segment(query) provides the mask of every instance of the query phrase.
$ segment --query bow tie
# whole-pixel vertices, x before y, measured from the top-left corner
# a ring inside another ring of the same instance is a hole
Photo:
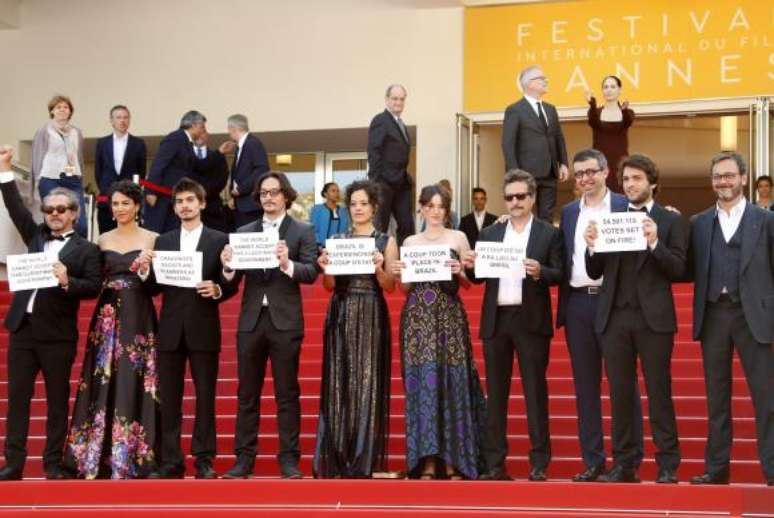
[[[278,222],[275,221],[263,220],[262,225],[264,229],[267,228],[278,228]]]
[[[646,205],[640,208],[636,208],[632,206],[629,206],[628,208],[628,212],[643,212],[647,214],[648,212]]]
[[[62,235],[55,235],[50,233],[46,235],[45,240],[48,241],[64,241],[66,240],[74,234],[74,231],[72,231]]]

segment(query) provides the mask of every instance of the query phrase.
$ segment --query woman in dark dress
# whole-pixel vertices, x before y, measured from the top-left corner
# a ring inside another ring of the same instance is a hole
[[[376,248],[374,254],[375,274],[364,275],[323,276],[323,285],[333,292],[325,321],[322,383],[317,441],[313,465],[315,478],[368,478],[375,472],[386,471],[391,363],[390,318],[382,290],[392,291],[395,282],[388,266],[397,259],[397,246],[393,238],[374,229],[373,220],[377,207],[378,187],[370,181],[357,181],[349,185],[346,192],[346,201],[352,223],[351,231],[333,237],[354,238],[374,237]],[[324,270],[329,260],[324,248],[317,262]]]
[[[465,233],[448,228],[451,200],[449,192],[438,184],[423,188],[419,198],[422,214],[427,224],[425,231],[405,239],[404,246],[425,245],[445,245],[450,248],[452,258],[449,262],[453,275],[452,281],[436,282],[420,282],[401,285],[407,296],[401,315],[400,332],[401,355],[405,397],[407,465],[410,476],[429,479],[445,476],[450,479],[476,479],[483,466],[481,447],[486,419],[483,393],[474,360],[467,316],[458,291],[460,286],[468,288],[470,284],[458,259],[470,249]],[[405,264],[398,260],[393,266],[393,274],[400,275]]]
[[[128,180],[114,183],[110,193],[111,209],[118,228],[101,235],[98,243],[103,253],[105,281],[90,324],[82,372],[74,407],[65,460],[65,465],[86,479],[103,478],[123,479],[141,477],[153,467],[158,408],[155,343],[157,319],[152,300],[136,273],[136,260],[141,251],[152,249],[156,234],[139,227],[137,223],[142,197],[140,187]]]
[[[616,76],[611,75],[604,78],[602,84],[602,94],[605,102],[601,107],[597,106],[596,100],[588,91],[586,97],[589,104],[588,117],[588,124],[592,128],[593,140],[592,147],[602,152],[607,159],[609,170],[606,182],[608,188],[612,191],[620,193],[622,189],[618,176],[618,166],[622,159],[628,155],[628,131],[634,120],[635,114],[628,106],[628,102],[619,103],[622,84],[620,79]]]

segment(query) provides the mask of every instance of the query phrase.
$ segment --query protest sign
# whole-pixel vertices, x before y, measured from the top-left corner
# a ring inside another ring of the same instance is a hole
[[[198,283],[202,281],[202,264],[203,256],[202,252],[156,251],[153,261],[153,267],[157,282],[161,284],[189,288],[195,287]]]
[[[279,239],[279,235],[276,230],[272,229],[262,232],[238,233],[231,233],[229,236],[229,242],[233,253],[231,262],[228,266],[233,269],[267,269],[279,267],[279,263],[276,254],[276,250]]]
[[[327,239],[325,247],[329,258],[329,262],[325,269],[325,274],[330,275],[338,275],[371,274],[375,273],[374,256],[375,247],[375,238],[353,238],[347,239],[343,238],[341,239]]]
[[[445,262],[451,258],[449,245],[416,245],[414,246],[403,246],[400,250],[401,261],[405,263],[406,268],[402,270],[401,278],[401,282],[406,283],[432,281],[446,281],[451,280],[451,269]]]
[[[644,250],[647,245],[646,239],[643,233],[643,221],[647,214],[643,212],[621,212],[619,213],[610,213],[600,217],[597,223],[598,235],[594,247],[594,253],[636,251]]]
[[[526,249],[521,247],[517,247],[498,242],[477,241],[475,249],[476,254],[475,265],[475,276],[478,278],[501,278],[520,279],[525,277],[525,273],[523,261],[526,257]]]
[[[53,264],[57,262],[58,258],[56,254],[48,254],[44,252],[34,253],[11,255],[7,255],[7,272],[10,292],[34,289],[53,287],[57,286],[59,283],[53,272]]]

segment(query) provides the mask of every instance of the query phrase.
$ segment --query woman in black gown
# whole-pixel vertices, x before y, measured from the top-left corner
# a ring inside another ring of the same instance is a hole
[[[99,244],[103,254],[105,280],[90,325],[81,377],[79,381],[67,446],[65,465],[86,479],[101,478],[123,479],[141,477],[152,467],[157,426],[158,403],[156,369],[156,341],[157,318],[151,297],[136,273],[136,259],[142,250],[152,249],[156,234],[139,227],[137,222],[143,193],[132,181],[124,180],[113,184],[110,195],[111,209],[118,228],[99,236]]]
[[[397,246],[393,238],[375,230],[373,223],[378,197],[377,185],[369,181],[355,181],[347,187],[346,196],[352,227],[348,233],[334,237],[357,238],[374,237],[376,248],[374,254],[375,274],[365,275],[323,276],[324,287],[333,291],[325,322],[322,382],[317,440],[313,466],[315,478],[368,478],[375,472],[386,471],[389,409],[391,349],[390,320],[383,290],[392,291],[395,282],[387,266],[397,259]],[[328,253],[323,249],[318,262],[323,269],[328,263]]]

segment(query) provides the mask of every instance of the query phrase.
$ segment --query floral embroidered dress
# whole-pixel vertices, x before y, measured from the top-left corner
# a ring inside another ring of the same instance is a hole
[[[153,467],[158,421],[158,401],[156,363],[156,339],[157,319],[152,299],[139,277],[129,269],[140,251],[133,251],[123,254],[109,250],[103,252],[106,278],[90,325],[81,377],[79,381],[67,446],[65,464],[86,479],[101,478],[125,479],[144,476]]]
[[[476,479],[483,466],[481,446],[486,422],[486,408],[482,389],[473,356],[468,320],[463,303],[458,294],[458,283],[456,279],[448,282],[422,282],[413,284],[401,313],[400,340],[405,399],[407,457],[408,471],[411,476],[417,476],[423,457],[437,456],[468,479]]]

